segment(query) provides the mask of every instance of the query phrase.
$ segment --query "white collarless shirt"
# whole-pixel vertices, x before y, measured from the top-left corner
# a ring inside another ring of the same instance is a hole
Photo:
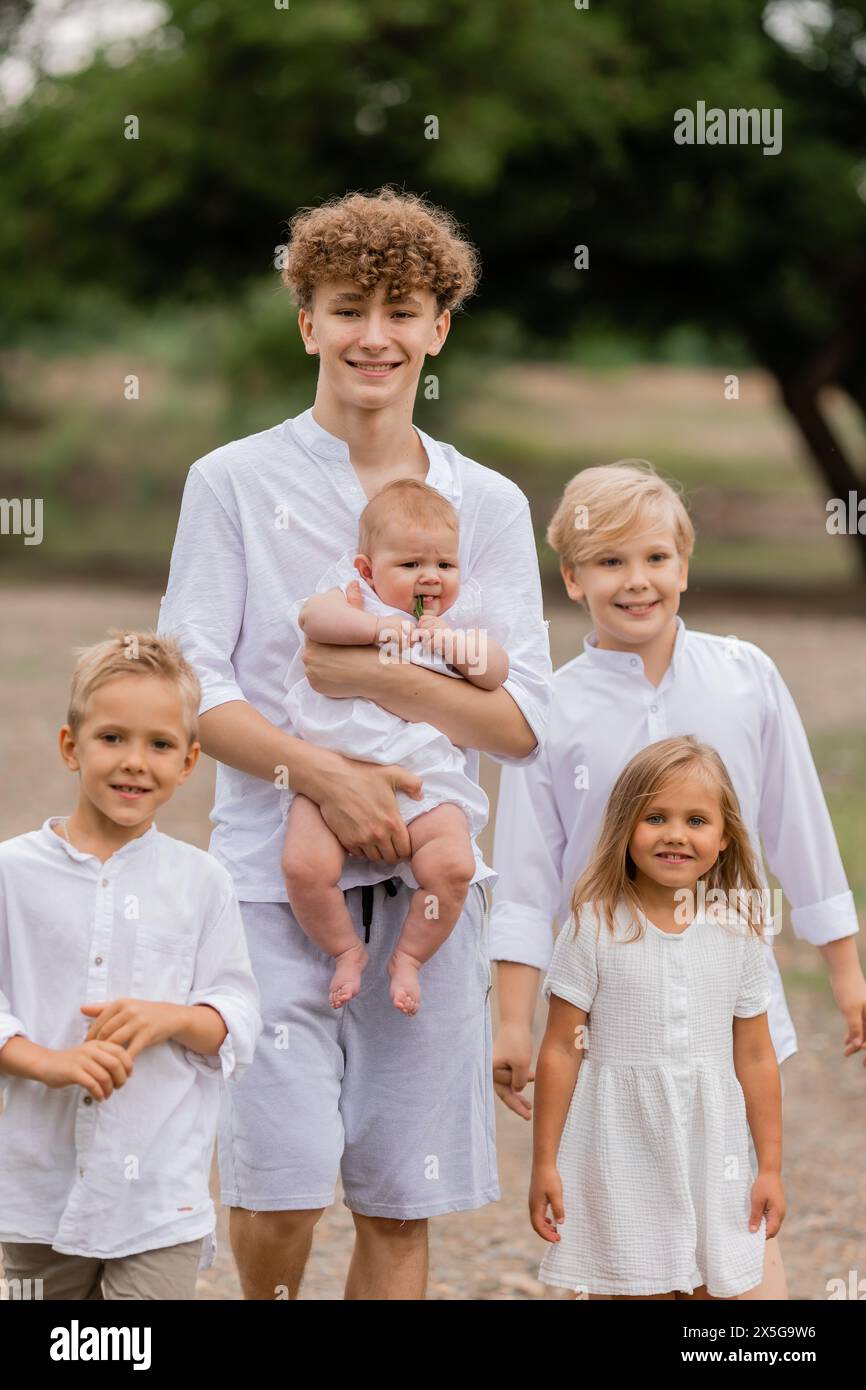
[[[350,460],[348,444],[321,428],[309,410],[268,430],[225,445],[195,463],[188,474],[158,631],[175,634],[202,682],[201,714],[227,701],[246,700],[277,726],[286,729],[285,678],[299,645],[291,607],[314,592],[325,570],[357,544],[358,519],[368,500]],[[508,653],[510,670],[505,686],[542,744],[549,706],[551,669],[547,628],[543,618],[536,549],[527,499],[512,481],[417,431],[430,463],[425,481],[451,501],[459,514],[461,579],[475,579],[485,594],[485,626]],[[287,901],[280,865],[283,832],[279,786],[219,764],[210,850],[231,873],[239,898],[251,901]],[[352,858],[339,882],[342,889],[389,877],[389,866]],[[478,783],[479,753],[467,749],[467,774]],[[500,762],[531,763],[538,755],[538,747],[525,759],[496,758]],[[486,865],[478,878],[495,876]]]
[[[250,966],[239,907],[229,876],[206,852],[160,833],[154,825],[105,861],[76,849],[55,833],[49,818],[40,829],[0,843],[0,1047],[18,1033],[49,1049],[66,1049],[83,1042],[92,1021],[79,1007],[125,996],[216,1008],[229,1030],[217,1056],[209,1057],[170,1041],[146,1049],[135,1058],[133,1074],[104,1101],[97,1101],[77,1084],[55,1089],[33,1080],[0,1073],[0,1241],[49,1244],[62,1253],[108,1259],[205,1237],[201,1267],[213,1260],[215,1215],[208,1184],[223,1078],[238,1077],[251,1063],[261,1025],[258,990]]]
[[[548,968],[553,948],[552,921],[567,922],[573,887],[588,863],[614,781],[630,759],[653,741],[688,733],[716,748],[728,768],[758,858],[762,849],[792,908],[792,924],[796,935],[818,945],[858,932],[857,917],[808,741],[793,699],[771,658],[750,642],[688,630],[679,616],[672,661],[658,688],[647,679],[639,655],[599,649],[594,632],[585,639],[583,653],[556,671],[548,735],[540,757],[530,768],[503,768],[496,818],[493,864],[499,875],[491,916],[491,957]],[[796,1038],[768,935],[768,968],[771,988],[770,1027],[780,1060],[796,1051]]]

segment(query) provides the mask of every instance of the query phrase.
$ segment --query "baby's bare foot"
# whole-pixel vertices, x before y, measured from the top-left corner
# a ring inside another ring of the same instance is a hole
[[[335,957],[335,971],[329,987],[329,1001],[332,1009],[339,1009],[359,993],[362,973],[368,961],[368,954],[361,941]]]
[[[420,963],[398,947],[389,961],[388,970],[391,975],[390,996],[395,1007],[408,1016],[416,1015],[420,1006],[421,996],[419,975]]]

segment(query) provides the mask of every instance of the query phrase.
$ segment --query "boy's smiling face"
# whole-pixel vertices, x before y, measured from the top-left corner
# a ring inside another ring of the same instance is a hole
[[[380,283],[370,295],[350,280],[322,281],[315,289],[311,308],[299,311],[299,325],[307,353],[320,356],[319,389],[341,406],[375,410],[406,399],[413,403],[425,355],[436,356],[443,346],[450,324],[450,312],[437,313],[435,296],[427,289],[411,289],[398,299],[392,296],[388,286]]]
[[[679,609],[680,595],[687,587],[688,559],[678,554],[673,533],[661,527],[621,539],[571,571],[564,563],[561,570],[569,597],[576,601],[586,601],[597,633],[599,647],[609,649],[632,649],[653,641],[671,626]]]
[[[76,735],[65,724],[60,735],[61,753],[69,769],[80,772],[79,808],[93,827],[105,820],[143,834],[158,808],[166,803],[195,766],[201,746],[190,742],[184,725],[182,699],[173,684],[158,675],[116,676],[92,692]]]

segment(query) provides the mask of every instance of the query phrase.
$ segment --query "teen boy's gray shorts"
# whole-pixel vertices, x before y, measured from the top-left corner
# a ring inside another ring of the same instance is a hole
[[[366,938],[362,916],[370,916],[367,964],[358,997],[336,1012],[327,1001],[334,963],[306,937],[286,903],[241,903],[251,963],[259,985],[264,1026],[251,1067],[224,1092],[219,1135],[221,1203],[254,1211],[323,1209],[334,1201],[337,1174],[341,1174],[345,1205],[359,1214],[405,1220],[480,1207],[498,1198],[492,1077],[486,896],[480,884],[470,885],[463,913],[447,941],[421,969],[421,1008],[413,1018],[402,1015],[390,1002],[387,966],[411,902],[412,890],[399,879],[346,891],[345,898],[359,937]]]

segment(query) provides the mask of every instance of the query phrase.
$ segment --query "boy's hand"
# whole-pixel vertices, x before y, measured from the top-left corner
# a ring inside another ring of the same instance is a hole
[[[114,1042],[85,1040],[82,1044],[68,1049],[48,1051],[37,1078],[50,1088],[59,1088],[71,1085],[80,1085],[97,1101],[105,1100],[117,1088],[121,1087],[133,1070],[133,1060],[123,1047]]]
[[[535,1073],[531,1068],[532,1046],[531,1028],[515,1025],[502,1024],[497,1032],[493,1048],[493,1076],[495,1092],[507,1107],[526,1121],[531,1118],[532,1103],[521,1094],[526,1084],[535,1080]]]
[[[81,1012],[94,1020],[89,1029],[85,1041],[109,1041],[126,1049],[127,1056],[133,1059],[146,1048],[170,1040],[182,1025],[188,1006],[130,998],[121,998],[104,1004],[92,1003],[81,1007]]]
[[[561,1179],[554,1164],[533,1165],[529,1197],[529,1210],[532,1227],[541,1238],[551,1243],[560,1243],[561,1237],[556,1227],[564,1224],[565,1217]],[[552,1220],[548,1213],[548,1205],[552,1213]]]
[[[861,973],[851,972],[835,977],[831,974],[830,981],[836,1003],[847,1024],[847,1032],[843,1044],[843,1054],[848,1057],[861,1050],[866,1054],[866,983]],[[866,1067],[866,1055],[863,1055],[863,1066]]]
[[[766,1213],[766,1239],[773,1237],[778,1233],[786,1213],[786,1204],[780,1176],[778,1172],[759,1172],[751,1190],[751,1206],[749,1229],[753,1232],[758,1229],[762,1216]]]

